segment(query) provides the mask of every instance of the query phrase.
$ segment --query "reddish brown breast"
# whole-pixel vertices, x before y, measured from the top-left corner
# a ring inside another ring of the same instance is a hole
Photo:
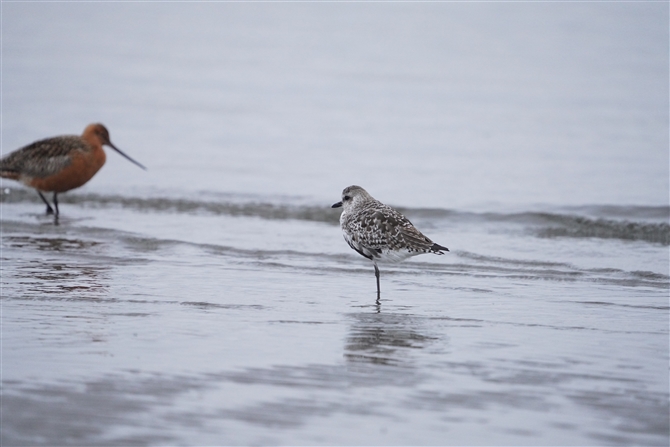
[[[106,156],[104,151],[99,143],[94,145],[89,141],[90,150],[86,151],[77,150],[70,153],[71,164],[70,164],[55,174],[41,178],[34,178],[29,182],[29,186],[45,192],[64,192],[82,186],[92,178],[105,163]]]

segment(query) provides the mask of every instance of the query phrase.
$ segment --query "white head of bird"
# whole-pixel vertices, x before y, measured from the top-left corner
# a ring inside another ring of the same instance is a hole
[[[366,190],[361,187],[356,185],[352,185],[344,189],[342,193],[342,200],[332,205],[332,209],[333,208],[343,207],[344,211],[345,212],[360,205],[361,204],[366,202],[375,200]]]

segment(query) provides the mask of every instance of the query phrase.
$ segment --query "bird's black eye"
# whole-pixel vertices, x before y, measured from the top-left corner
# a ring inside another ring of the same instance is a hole
[[[347,201],[351,199],[351,197],[347,195],[346,194],[343,198],[343,200]]]

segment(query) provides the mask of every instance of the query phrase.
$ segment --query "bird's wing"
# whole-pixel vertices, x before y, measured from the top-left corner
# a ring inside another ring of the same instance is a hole
[[[359,235],[357,243],[371,251],[378,251],[384,249],[390,249],[395,250],[412,248],[429,249],[433,243],[417,229],[413,225],[405,216],[392,208],[385,205],[378,204],[377,206],[361,210],[357,214],[356,218],[348,221],[350,233]]]
[[[66,167],[71,164],[71,156],[74,151],[86,151],[91,150],[81,138],[74,136],[64,136],[46,139],[35,142],[9,154],[0,161],[0,171],[4,174],[9,174],[13,173],[17,175],[39,178],[44,178],[57,173]]]
[[[407,247],[412,247],[417,248],[423,250],[430,250],[434,243],[411,224],[410,225],[401,227],[400,234],[404,242]]]

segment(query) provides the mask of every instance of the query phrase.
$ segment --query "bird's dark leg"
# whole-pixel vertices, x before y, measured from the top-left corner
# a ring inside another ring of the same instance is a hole
[[[377,262],[373,262],[374,267],[375,271],[376,280],[377,288],[377,300],[379,303],[380,297],[380,272],[376,263]]]
[[[57,192],[54,192],[53,196],[53,200],[55,208],[55,215],[58,216],[59,214],[58,202],[57,197]]]
[[[55,205],[54,223],[55,225],[59,225],[59,210],[58,205],[57,194],[58,193],[54,192],[53,197],[54,207]]]
[[[40,197],[46,205],[47,209],[46,210],[46,214],[49,215],[54,213],[54,211],[50,204],[44,196],[40,191],[37,191]]]

